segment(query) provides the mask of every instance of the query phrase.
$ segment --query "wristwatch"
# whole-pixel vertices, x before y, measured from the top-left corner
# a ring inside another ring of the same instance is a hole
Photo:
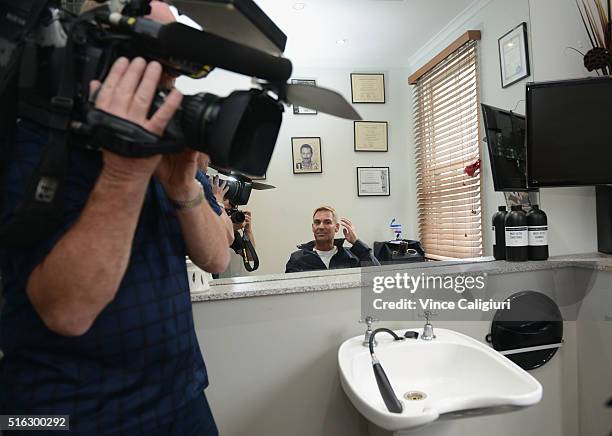
[[[202,203],[205,199],[204,190],[200,184],[200,189],[198,195],[194,198],[190,200],[185,201],[181,201],[175,200],[169,198],[169,200],[174,209],[179,210],[188,210],[196,207]]]

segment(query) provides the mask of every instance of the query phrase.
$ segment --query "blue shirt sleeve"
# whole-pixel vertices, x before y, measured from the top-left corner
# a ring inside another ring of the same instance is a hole
[[[222,210],[213,194],[208,178],[202,170],[198,169],[196,176],[196,179],[201,183],[204,190],[205,196],[212,209],[218,214],[216,215],[222,215]]]

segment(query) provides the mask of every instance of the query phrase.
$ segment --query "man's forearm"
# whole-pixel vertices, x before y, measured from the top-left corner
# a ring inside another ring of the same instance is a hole
[[[222,215],[221,213],[220,220],[222,221],[225,232],[228,245],[228,247],[233,243],[234,239],[234,231],[233,224],[230,217],[228,215],[225,211],[226,210],[222,210]]]
[[[36,311],[50,329],[60,334],[74,336],[85,333],[99,314],[115,296],[128,265],[134,235],[148,183],[148,178],[128,182],[117,179],[103,170],[78,220],[58,242],[44,260],[34,269],[27,282],[27,293]]]
[[[233,241],[233,230],[228,230],[229,217],[217,214],[206,201],[194,208],[176,212],[181,226],[182,232],[190,259],[200,268],[211,273],[219,273],[225,271],[229,262],[229,246]]]

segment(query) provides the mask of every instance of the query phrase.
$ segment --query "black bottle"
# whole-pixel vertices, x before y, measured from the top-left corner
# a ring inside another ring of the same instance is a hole
[[[539,209],[538,205],[533,205],[532,210],[526,215],[528,230],[528,241],[529,245],[528,252],[528,256],[529,260],[547,260],[549,255],[548,244],[548,232],[547,217],[543,210]]]
[[[511,207],[511,211],[506,215],[505,224],[506,261],[528,261],[528,232],[526,215],[519,204]]]
[[[505,206],[499,206],[497,211],[493,216],[492,220],[493,244],[493,255],[496,260],[502,260],[506,259],[506,255],[505,234],[505,220],[507,213]]]

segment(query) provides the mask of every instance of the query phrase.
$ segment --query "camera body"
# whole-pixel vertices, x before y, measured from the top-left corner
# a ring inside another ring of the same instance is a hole
[[[227,179],[226,184],[228,189],[224,197],[229,202],[231,207],[225,210],[234,224],[243,224],[246,218],[244,213],[235,206],[247,205],[253,186],[252,182],[241,179]]]
[[[230,209],[226,209],[226,211],[230,218],[233,224],[241,224],[245,222],[246,217],[245,213],[236,208],[232,208]]]

